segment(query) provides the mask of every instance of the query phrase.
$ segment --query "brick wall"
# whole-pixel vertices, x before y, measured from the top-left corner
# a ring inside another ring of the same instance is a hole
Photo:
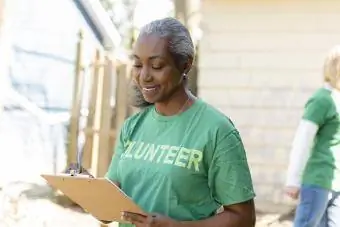
[[[281,208],[290,203],[282,194],[282,188],[285,178],[290,145],[304,104],[309,95],[322,83],[321,69],[324,56],[330,47],[340,42],[340,27],[335,25],[335,21],[340,21],[340,1],[332,0],[319,0],[313,1],[293,0],[289,1],[241,0],[237,1],[225,0],[202,0],[202,21],[203,37],[200,45],[199,76],[198,87],[200,96],[231,117],[240,131],[246,147],[257,194],[257,206],[263,209]]]

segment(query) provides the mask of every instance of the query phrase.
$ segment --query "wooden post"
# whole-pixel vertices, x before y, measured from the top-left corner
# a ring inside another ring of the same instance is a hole
[[[112,85],[113,65],[112,60],[106,56],[105,58],[104,71],[98,82],[100,85],[99,89],[99,93],[100,97],[98,101],[99,107],[97,104],[96,119],[100,126],[99,131],[99,136],[94,137],[94,142],[92,161],[92,173],[97,177],[103,177],[107,171],[110,161],[109,140],[111,128],[111,112],[112,112],[110,103],[112,96]]]
[[[109,149],[109,144],[111,128],[111,119],[112,111],[110,103],[112,95],[112,83],[113,67],[112,60],[106,56],[105,58],[104,71],[101,78],[100,83],[99,81],[100,87],[99,91],[100,93],[100,104],[97,109],[96,117],[100,117],[96,122],[100,124],[99,135],[95,138],[97,138],[97,146],[94,146],[92,164],[92,171],[95,177],[103,177],[107,171],[109,166],[110,158],[111,153]],[[105,224],[100,224],[100,227],[105,227]]]
[[[77,45],[76,55],[75,70],[74,86],[73,93],[73,98],[71,110],[71,115],[69,129],[68,143],[68,147],[67,166],[77,161],[78,142],[79,126],[79,120],[80,116],[81,104],[83,88],[83,82],[84,78],[81,74],[82,70],[82,50],[83,34],[81,30],[79,33],[79,39]]]
[[[128,86],[128,79],[130,78],[131,70],[131,66],[128,62],[127,64],[121,65],[118,72],[116,82],[117,80],[116,87],[115,107],[116,113],[116,128],[117,136],[128,114],[128,96],[127,92]]]
[[[98,93],[98,85],[100,68],[102,67],[101,62],[101,55],[99,50],[96,50],[95,58],[93,64],[93,74],[91,78],[91,87],[89,91],[88,115],[87,120],[87,125],[84,131],[85,135],[85,141],[83,153],[83,159],[82,164],[84,168],[89,169],[91,168],[92,157],[92,153],[94,134],[96,133],[94,129],[95,125],[94,126],[96,108]]]
[[[110,156],[114,155],[114,148],[116,140],[116,136],[118,135],[125,120],[129,115],[128,90],[128,82],[130,78],[131,66],[130,64],[123,64],[118,67],[116,78],[115,93],[115,105],[113,111],[112,117],[111,130],[109,142]]]
[[[175,12],[175,17],[179,20],[186,26],[187,26],[187,0],[174,0]]]
[[[198,27],[199,21],[199,17],[197,12],[199,11],[200,5],[200,0],[174,0],[175,12],[175,17],[178,19],[187,27],[192,35],[195,28],[196,27]],[[191,71],[190,71],[188,75],[189,81],[189,88],[194,95],[197,95],[198,91],[197,85],[198,75],[198,69],[196,65],[194,64]],[[196,63],[197,61],[197,52],[196,54]]]

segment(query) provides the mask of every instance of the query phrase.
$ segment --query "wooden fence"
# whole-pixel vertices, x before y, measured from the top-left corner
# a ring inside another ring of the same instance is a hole
[[[82,152],[82,166],[90,171],[95,177],[102,177],[106,172],[112,157],[115,138],[124,121],[129,114],[129,110],[127,92],[128,81],[130,77],[130,69],[129,64],[120,64],[111,54],[104,51],[96,50],[92,63],[88,66],[84,66],[82,62],[83,46],[83,36],[80,31],[77,46],[75,69],[74,89],[73,94],[67,153],[68,151],[68,157],[67,164],[79,162],[77,155],[80,149]],[[81,129],[80,124],[83,96],[83,92],[88,92],[89,94],[87,109],[86,124],[85,128]],[[90,80],[90,90],[84,91],[85,73],[90,71],[90,76],[85,77]],[[83,147],[79,148],[79,139],[80,133],[84,133],[85,137],[85,141]]]

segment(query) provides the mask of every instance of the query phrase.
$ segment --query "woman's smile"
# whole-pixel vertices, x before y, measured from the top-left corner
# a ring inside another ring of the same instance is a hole
[[[151,86],[146,86],[142,87],[142,91],[143,93],[144,94],[149,96],[157,94],[158,90],[159,92],[160,86],[158,85],[155,85]]]

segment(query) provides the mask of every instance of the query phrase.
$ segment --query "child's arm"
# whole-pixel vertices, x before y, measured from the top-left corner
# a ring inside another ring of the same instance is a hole
[[[286,186],[295,187],[300,187],[302,175],[310,155],[311,148],[318,129],[318,125],[311,121],[302,119],[300,122],[295,135],[290,155],[288,170],[287,175]]]

